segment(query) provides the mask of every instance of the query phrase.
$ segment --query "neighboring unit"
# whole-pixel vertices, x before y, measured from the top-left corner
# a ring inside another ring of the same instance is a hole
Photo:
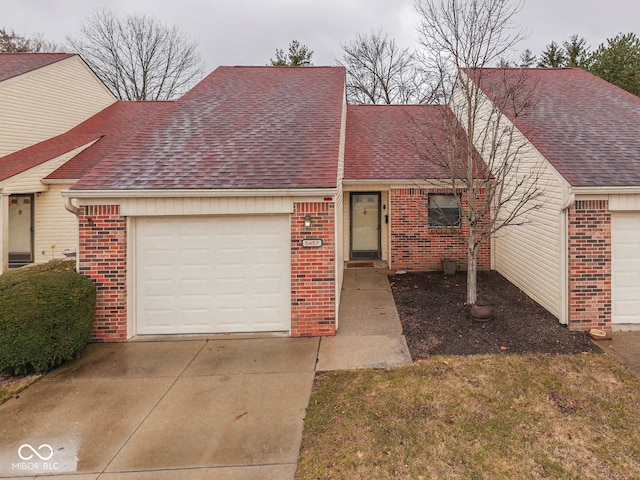
[[[491,103],[505,92],[496,85],[509,85],[509,76],[515,80],[524,77],[533,87],[530,112],[517,118],[507,113],[516,128],[530,140],[531,148],[521,159],[521,169],[542,165],[540,181],[546,193],[544,207],[532,214],[531,222],[526,225],[509,228],[495,239],[493,254],[495,258],[494,268],[556,316],[572,330],[605,329],[632,329],[640,326],[640,98],[580,69],[485,69],[476,74],[477,82]]]
[[[117,101],[79,56],[70,54],[0,54],[0,157],[0,274],[10,265],[16,266],[63,257],[63,249],[74,247],[77,243],[77,222],[75,217],[64,209],[59,192],[73,183],[75,178],[63,184],[48,178],[53,172],[98,137],[87,139],[82,143],[67,143],[68,148],[45,151],[46,147],[40,147],[33,154],[28,148],[64,133]]]

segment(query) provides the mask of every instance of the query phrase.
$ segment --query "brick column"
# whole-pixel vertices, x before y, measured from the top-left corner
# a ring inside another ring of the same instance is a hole
[[[81,206],[79,217],[79,245],[78,258],[79,272],[93,280],[97,289],[96,316],[91,340],[101,342],[119,342],[127,340],[126,277],[126,218],[119,215],[118,205]]]
[[[594,200],[590,201],[576,201],[569,211],[569,330],[581,330],[585,331],[594,328],[610,330],[611,326],[611,216],[607,200]]]
[[[300,336],[333,336],[336,332],[335,261],[335,204],[328,202],[308,203],[295,203],[291,221],[291,335],[295,337]],[[302,243],[303,239],[321,239],[323,244],[319,247],[303,247]],[[308,213],[312,218],[312,227],[304,228],[304,217]]]

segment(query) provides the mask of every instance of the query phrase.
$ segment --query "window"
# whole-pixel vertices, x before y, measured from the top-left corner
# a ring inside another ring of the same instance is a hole
[[[429,205],[428,216],[429,226],[434,227],[460,227],[460,211],[457,200],[453,194],[429,194]]]

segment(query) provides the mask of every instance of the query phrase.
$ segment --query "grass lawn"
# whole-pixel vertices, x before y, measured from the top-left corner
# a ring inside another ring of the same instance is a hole
[[[15,396],[39,379],[43,375],[27,375],[29,376],[18,377],[4,376],[0,376],[0,405],[10,398]]]
[[[548,479],[638,479],[640,475],[640,379],[605,354],[541,355],[514,355],[438,356],[417,362],[414,366],[389,370],[371,370],[325,373],[316,378],[305,423],[301,454],[295,479]]]

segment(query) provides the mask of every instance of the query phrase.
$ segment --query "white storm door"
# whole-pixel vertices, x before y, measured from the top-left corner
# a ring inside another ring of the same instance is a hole
[[[351,193],[351,259],[366,258],[380,258],[380,193]]]

